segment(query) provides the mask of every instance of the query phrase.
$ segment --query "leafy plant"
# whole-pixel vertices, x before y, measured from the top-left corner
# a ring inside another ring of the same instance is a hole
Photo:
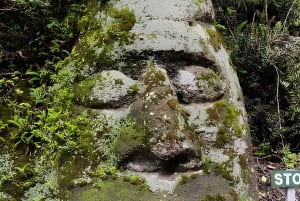
[[[299,40],[289,37],[287,33],[294,33],[293,20],[299,16],[298,5],[295,0],[281,1],[254,1],[250,0],[236,1],[213,1],[216,7],[218,23],[217,27],[226,39],[228,46],[230,50],[233,63],[236,67],[244,95],[246,96],[246,108],[250,116],[250,125],[252,132],[253,142],[258,145],[262,143],[262,146],[268,143],[271,151],[281,150],[286,144],[290,144],[292,148],[298,146],[297,136],[299,136],[299,111],[299,87],[295,87],[299,85]]]
[[[288,168],[293,169],[295,166],[297,162],[297,155],[296,153],[292,153],[290,149],[290,147],[286,146],[282,149],[283,159],[282,157],[283,161],[283,162],[287,169]]]

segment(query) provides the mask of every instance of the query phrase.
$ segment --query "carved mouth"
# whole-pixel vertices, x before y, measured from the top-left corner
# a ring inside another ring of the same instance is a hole
[[[194,151],[190,150],[186,150],[172,158],[168,160],[162,160],[160,159],[152,153],[150,152],[146,152],[136,153],[130,156],[125,163],[125,167],[130,170],[140,172],[163,172],[167,173],[182,172],[192,170],[196,170],[200,169],[201,165],[201,160],[196,156]]]

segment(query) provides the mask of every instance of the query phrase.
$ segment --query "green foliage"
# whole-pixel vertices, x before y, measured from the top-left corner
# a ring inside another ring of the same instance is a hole
[[[283,162],[286,168],[293,169],[297,163],[297,154],[292,152],[291,153],[290,147],[286,146],[282,149],[282,151],[283,157],[282,155]]]
[[[238,55],[240,58],[234,58],[234,62],[243,67],[238,71],[245,94],[250,100],[247,106],[249,110],[254,110],[252,119],[252,129],[260,133],[256,136],[260,142],[263,138],[267,141],[271,140],[273,146],[278,146],[277,140],[286,139],[288,140],[293,136],[299,132],[295,128],[297,120],[293,122],[292,117],[297,117],[299,113],[290,110],[290,109],[299,107],[295,100],[300,92],[292,86],[298,85],[298,69],[297,64],[300,59],[295,56],[299,54],[299,45],[289,40],[285,41],[292,44],[289,46],[282,46],[274,40],[286,40],[282,35],[278,35],[280,29],[278,24],[273,29],[269,29],[264,25],[252,25],[253,30],[250,35],[245,35],[240,40],[247,42],[241,47],[248,47],[244,49],[240,47],[238,51],[246,55]],[[256,68],[253,68],[251,61],[256,61]],[[276,109],[274,108],[279,107],[280,113]],[[279,81],[282,86],[277,86]],[[261,136],[261,131],[265,132]],[[247,54],[247,60],[244,59]],[[268,90],[272,88],[277,90]],[[277,95],[278,99],[274,101]]]
[[[100,164],[100,166],[99,164],[93,174],[98,178],[103,180],[112,179],[116,179],[117,177],[117,172],[116,167],[108,165],[109,164]]]
[[[56,201],[60,201],[60,199],[56,198],[55,198],[58,192],[57,193],[58,187],[57,180],[57,176],[53,171],[45,176],[46,182],[44,183],[37,183],[26,192],[24,196],[24,201],[37,201],[44,200],[44,199]]]
[[[87,115],[83,113],[75,113],[72,111],[73,103],[73,94],[72,87],[77,74],[73,65],[66,60],[63,62],[58,62],[56,66],[57,72],[51,72],[45,80],[42,72],[27,71],[27,75],[32,77],[32,86],[30,95],[31,99],[26,102],[19,102],[15,100],[6,99],[12,114],[10,118],[1,120],[2,129],[10,130],[10,135],[5,135],[3,138],[6,144],[17,151],[23,151],[22,147],[26,147],[27,152],[19,154],[30,154],[34,159],[41,155],[41,158],[47,158],[52,167],[42,167],[49,169],[56,167],[56,161],[61,157],[71,156],[75,157],[84,153],[89,154],[89,157],[93,157],[93,145],[91,140],[87,142],[90,137],[90,130],[86,129],[92,126]],[[28,190],[24,196],[30,200],[49,198],[58,196],[56,190],[48,183],[36,178],[40,173],[41,169],[37,170],[35,165],[30,162],[26,162],[15,165],[14,169],[18,177],[13,179],[25,179],[20,188],[20,195],[22,190]],[[41,159],[41,164],[46,164],[43,159]],[[48,83],[53,83],[49,87]],[[37,185],[33,187],[33,183]],[[10,194],[8,190],[4,189]]]
[[[254,151],[254,155],[260,157],[266,156],[270,156],[272,153],[272,149],[270,143],[262,143],[258,145],[260,146],[259,147],[258,149]]]
[[[138,82],[136,82],[136,83],[130,86],[128,90],[128,93],[133,96],[134,96],[139,93],[140,90]]]
[[[10,9],[8,9],[2,17],[1,25],[2,29],[0,43],[2,44],[2,52],[0,62],[10,71],[14,69],[22,69],[23,72],[30,67],[34,66],[35,70],[49,62],[57,62],[61,56],[66,56],[65,49],[69,49],[76,35],[75,31],[77,18],[80,11],[80,0],[60,2],[62,1],[34,0],[30,1],[24,0],[8,0],[3,2],[3,8],[13,8],[14,12],[10,12]],[[46,68],[51,68],[51,65],[47,65]],[[10,63],[9,67],[6,63]]]
[[[31,7],[32,10],[35,7],[40,7],[38,8],[46,7],[50,6],[50,2],[47,0],[33,0],[29,1],[25,0],[11,0],[15,3],[20,4],[29,8]]]
[[[90,158],[95,157],[94,136],[91,135],[93,126],[87,114],[74,109],[74,98],[73,85],[78,74],[74,64],[79,64],[76,51],[69,52],[77,35],[76,30],[77,18],[80,12],[81,6],[79,1],[34,1],[13,0],[2,2],[4,7],[17,9],[13,12],[6,11],[0,24],[3,29],[0,40],[1,48],[0,63],[2,67],[0,82],[0,126],[1,156],[5,150],[9,150],[9,157],[2,161],[0,167],[0,195],[0,199],[20,200],[22,195],[24,200],[58,200],[59,185],[67,184],[65,180],[69,181],[80,174],[84,165],[78,164],[76,159],[81,157]],[[57,178],[57,172],[63,173],[65,179]],[[76,173],[71,169],[79,166]],[[66,167],[72,168],[65,171]],[[9,160],[14,162],[8,164]],[[70,166],[74,162],[74,167]]]
[[[229,6],[229,7],[226,8],[227,14],[230,16],[235,15],[237,12],[234,8]]]
[[[30,79],[28,79],[28,82],[33,85],[36,81],[37,83],[37,85],[42,85],[40,84],[45,83],[49,82],[51,71],[50,71],[46,69],[42,69],[38,71],[32,70],[33,69],[29,69],[26,71],[26,75],[30,76]]]
[[[13,179],[16,174],[15,170],[13,168],[13,161],[11,159],[10,155],[8,153],[0,155],[0,187],[4,181],[8,181],[12,179]]]
[[[261,149],[255,152],[259,155],[269,155],[271,151],[280,150],[285,144],[289,144],[293,147],[298,147],[299,127],[299,73],[299,40],[288,35],[294,33],[297,37],[298,33],[295,23],[299,18],[299,1],[292,0],[264,1],[260,0],[226,1],[222,0],[220,1],[214,1],[214,5],[218,8],[216,14],[218,22],[217,27],[223,35],[231,52],[231,56],[239,77],[243,92],[246,97],[246,108],[250,116],[250,125],[254,139],[254,143],[258,145],[262,143],[262,147],[267,144],[271,147],[267,149]]]

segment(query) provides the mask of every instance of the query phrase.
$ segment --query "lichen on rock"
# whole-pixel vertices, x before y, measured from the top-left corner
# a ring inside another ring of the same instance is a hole
[[[76,58],[78,67],[82,68],[87,65],[92,68],[96,68],[99,66],[111,67],[115,66],[117,58],[122,54],[124,45],[132,43],[135,39],[135,34],[131,33],[132,28],[136,22],[136,18],[134,12],[127,7],[119,9],[111,6],[103,7],[102,3],[89,2],[88,11],[79,19],[78,26],[82,36],[79,40],[79,43],[74,50],[73,54]]]
[[[177,94],[180,94],[181,101],[185,103],[193,103],[210,101],[214,101],[219,99],[224,95],[224,90],[222,82],[218,75],[214,71],[210,69],[199,66],[187,66],[179,70],[177,75],[173,82]]]
[[[122,73],[118,71],[112,71],[103,71],[78,83],[74,85],[75,101],[79,104],[93,108],[117,108],[129,103],[130,103],[133,97],[138,91],[138,85],[137,81],[131,79],[126,76]]]

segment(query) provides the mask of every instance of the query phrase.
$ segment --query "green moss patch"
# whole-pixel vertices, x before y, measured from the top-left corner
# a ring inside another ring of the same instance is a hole
[[[85,15],[82,16],[78,23],[78,26],[82,36],[79,41],[81,41],[75,50],[73,55],[76,59],[78,66],[93,65],[95,62],[107,67],[111,67],[115,65],[115,59],[112,52],[116,45],[121,47],[126,44],[130,43],[135,39],[135,35],[130,32],[136,21],[134,12],[126,8],[121,9],[113,8],[108,8],[104,9],[95,4],[93,9],[93,5],[89,6]],[[98,13],[99,11],[103,12],[107,16],[108,16],[112,19],[108,22],[106,18],[97,19]]]
[[[249,184],[250,178],[250,174],[249,167],[246,155],[239,155],[239,162],[242,172],[242,176],[243,182],[247,184],[248,182]]]
[[[213,47],[215,51],[219,51],[224,43],[224,41],[221,35],[220,35],[218,31],[208,28],[206,30],[207,34],[208,32],[209,37],[209,41],[210,43]]]
[[[140,149],[146,150],[149,146],[149,140],[151,136],[151,135],[147,128],[146,128],[138,123],[134,122],[130,120],[126,120],[121,126],[118,131],[118,133],[116,137],[113,142],[113,150],[116,154],[121,160],[126,158],[130,154],[135,151],[142,150]]]
[[[234,136],[238,137],[242,137],[243,135],[243,131],[240,125],[239,124],[239,118],[241,114],[241,111],[234,106],[235,105],[230,104],[225,100],[220,100],[215,102],[214,106],[210,108],[207,108],[206,111],[208,115],[207,123],[210,125],[217,126],[224,126],[224,128],[227,128],[229,135],[231,132]]]
[[[208,90],[209,91],[219,91],[222,89],[222,85],[221,81],[219,77],[214,71],[210,70],[199,74],[195,77],[196,85],[198,88],[204,91]]]
[[[239,113],[235,106],[230,104],[226,101],[225,100],[221,100],[216,102],[212,110],[208,109],[207,111],[209,114],[212,121],[215,122],[221,121],[225,126],[231,126],[235,121],[236,123]]]
[[[233,175],[231,171],[227,169],[230,168],[227,166],[231,166],[230,164],[226,163],[216,163],[214,167],[214,170],[215,174],[220,176],[226,179],[229,183],[229,184],[233,186],[234,185],[238,183],[239,182],[239,178],[234,176]]]
[[[228,133],[226,128],[224,127],[219,127],[217,134],[216,140],[214,144],[215,147],[218,148],[223,148],[226,144],[230,142],[230,138],[231,139],[229,134]]]
[[[112,8],[108,10],[108,15],[113,18],[114,18],[119,27],[118,27],[120,31],[126,32],[130,31],[136,22],[136,18],[134,13],[127,7],[127,8],[120,9]]]
[[[152,89],[154,87],[158,86],[162,86],[163,83],[166,79],[165,74],[160,70],[154,66],[153,62],[149,62],[148,69],[144,76],[143,75],[143,80],[145,84],[146,86],[147,84],[147,89]]]
[[[201,37],[199,39],[199,44],[202,49],[202,52],[204,56],[208,55],[209,51],[209,48],[205,40]]]
[[[200,201],[226,201],[226,199],[223,195],[219,194],[209,194],[204,196],[203,196]]]
[[[195,3],[197,7],[198,5],[198,8],[201,4],[206,2],[206,0],[196,0],[196,2]]]
[[[79,194],[78,192],[78,197],[73,199],[73,200],[82,201],[110,201],[114,200],[127,201],[137,200],[144,201],[148,201],[148,197],[151,193],[145,186],[143,182],[138,183],[132,182],[132,178],[118,178],[120,179],[104,181],[102,186],[99,188],[86,187],[84,190],[83,188]]]

